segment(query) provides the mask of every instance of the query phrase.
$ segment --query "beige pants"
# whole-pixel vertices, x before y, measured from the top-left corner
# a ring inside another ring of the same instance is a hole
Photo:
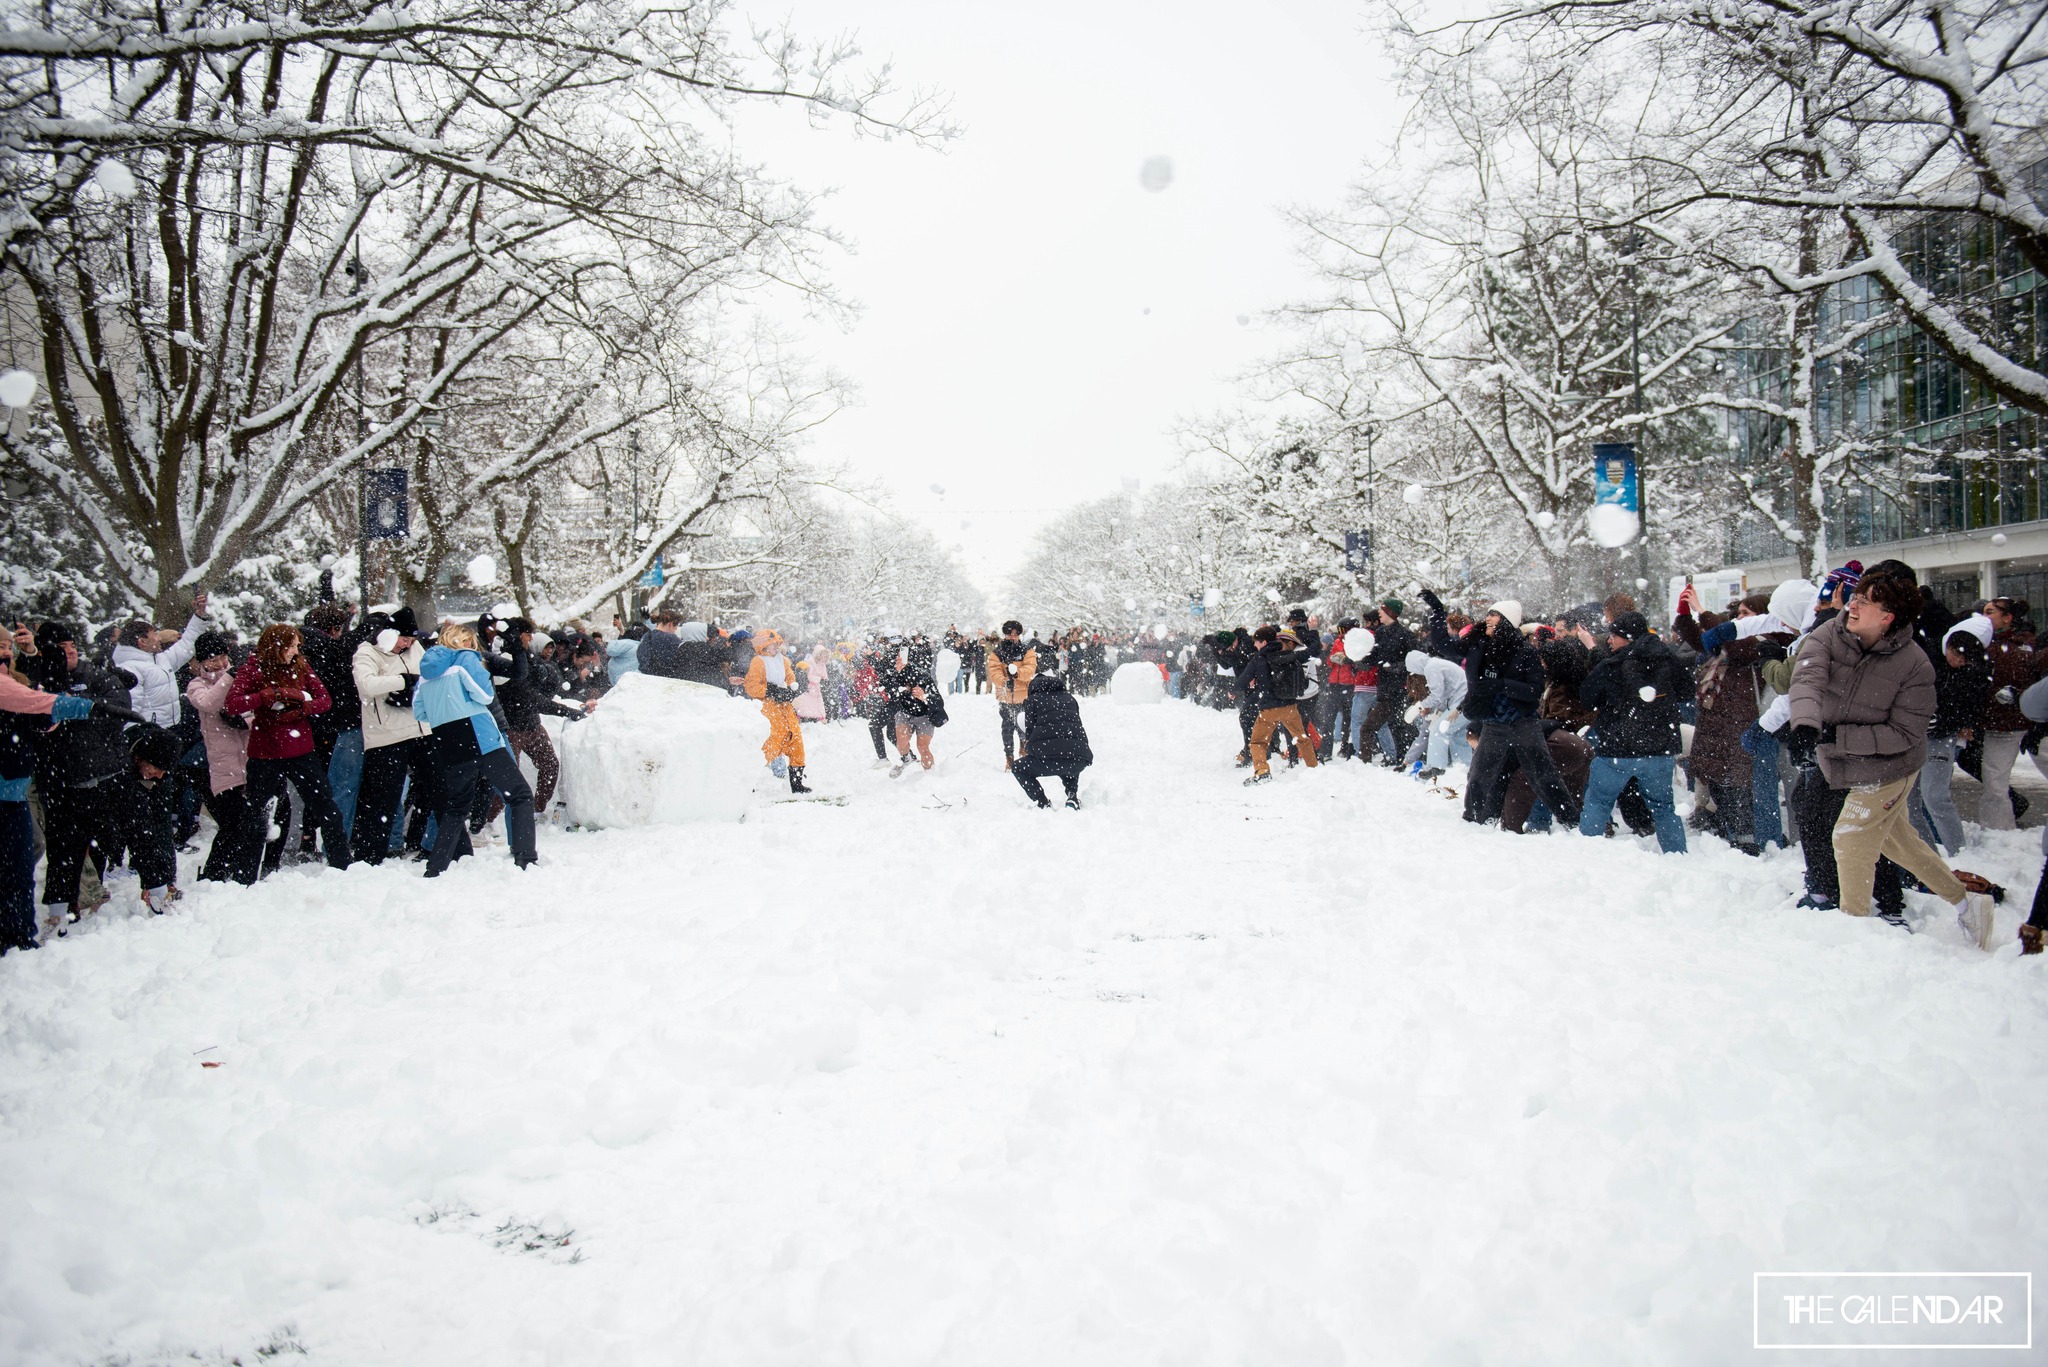
[[[1832,841],[1837,863],[1840,909],[1852,915],[1867,916],[1872,912],[1874,874],[1879,857],[1886,857],[1918,878],[1929,890],[1951,904],[1963,902],[1966,891],[1940,856],[1922,840],[1911,824],[1907,800],[1918,773],[1882,784],[1852,787],[1833,828]]]

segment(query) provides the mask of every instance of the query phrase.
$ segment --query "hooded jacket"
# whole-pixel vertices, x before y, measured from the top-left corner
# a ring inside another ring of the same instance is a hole
[[[431,730],[437,752],[444,762],[489,753],[505,747],[503,736],[489,707],[495,696],[489,672],[478,652],[436,645],[424,653],[420,662],[420,681],[415,690],[412,709],[417,719]]]
[[[1838,615],[1813,631],[1800,648],[1788,698],[1791,726],[1834,732],[1817,747],[1816,758],[1830,786],[1840,788],[1889,782],[1918,772],[1926,760],[1928,729],[1936,704],[1934,672],[1925,652],[1916,645],[1911,621],[1900,621],[1871,648],[1848,629],[1847,614]]]
[[[1427,711],[1441,716],[1457,711],[1464,703],[1469,688],[1464,670],[1452,661],[1430,656],[1418,649],[1410,651],[1404,662],[1409,674],[1424,677],[1429,692],[1421,704]]]
[[[1465,716],[1480,723],[1515,723],[1536,714],[1546,679],[1539,653],[1516,628],[1503,622],[1500,630],[1490,635],[1475,630],[1464,661],[1468,687]]]
[[[1996,635],[1986,652],[1993,669],[1993,697],[1986,711],[1985,726],[1992,731],[2025,731],[2030,725],[2017,705],[2017,695],[2036,680],[2040,672],[2033,631],[2025,623],[2017,623]],[[2011,689],[2013,701],[2001,702],[1996,693]]]
[[[180,719],[179,694],[175,673],[193,659],[197,640],[206,628],[203,620],[195,616],[189,620],[182,636],[167,649],[152,654],[132,645],[117,645],[111,653],[111,664],[136,678],[127,705],[154,724],[168,728],[177,725]]]
[[[1054,770],[1084,768],[1092,765],[1094,757],[1076,701],[1057,673],[1036,675],[1031,681],[1026,702],[1024,744],[1025,755],[1034,765]]]

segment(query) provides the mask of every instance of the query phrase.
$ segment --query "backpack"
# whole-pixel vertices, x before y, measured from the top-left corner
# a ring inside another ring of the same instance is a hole
[[[1289,652],[1275,655],[1269,666],[1273,701],[1277,704],[1295,703],[1304,696],[1307,682],[1306,670],[1299,653]]]

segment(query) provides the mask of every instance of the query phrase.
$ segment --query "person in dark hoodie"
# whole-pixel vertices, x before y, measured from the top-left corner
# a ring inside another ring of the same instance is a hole
[[[1662,852],[1686,853],[1685,827],[1675,812],[1673,785],[1675,759],[1682,749],[1679,707],[1693,697],[1693,679],[1662,640],[1653,635],[1641,612],[1620,612],[1608,630],[1609,653],[1592,668],[1579,688],[1579,701],[1595,711],[1595,750],[1579,824],[1581,834],[1604,837],[1620,792],[1634,779],[1650,808]]]
[[[1025,709],[1021,752],[1010,770],[1024,791],[1041,809],[1052,805],[1039,780],[1057,775],[1065,791],[1067,808],[1079,810],[1078,785],[1081,772],[1093,764],[1094,758],[1077,703],[1058,672],[1041,664],[1030,681]]]
[[[104,868],[105,851],[120,847],[121,837],[106,792],[128,769],[132,761],[122,737],[122,720],[142,721],[128,706],[136,678],[125,671],[97,666],[81,655],[78,633],[66,623],[45,622],[34,635],[35,653],[16,662],[41,690],[84,699],[91,705],[87,718],[63,722],[38,740],[34,761],[35,787],[43,803],[46,856],[42,902],[46,908],[61,908],[68,923],[106,899],[103,892],[86,902],[80,900],[81,871],[90,857],[96,868]]]
[[[1564,782],[1550,756],[1542,725],[1536,715],[1545,681],[1541,658],[1520,632],[1522,609],[1518,600],[1502,600],[1487,612],[1479,629],[1483,637],[1468,649],[1465,664],[1468,681],[1466,715],[1482,727],[1469,775],[1463,815],[1468,822],[1484,824],[1499,820],[1504,785],[1502,780],[1511,760],[1525,770],[1540,797],[1558,819],[1577,825],[1581,806]]]

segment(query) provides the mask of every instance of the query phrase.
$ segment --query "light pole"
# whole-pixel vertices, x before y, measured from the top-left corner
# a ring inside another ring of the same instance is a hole
[[[1375,446],[1379,423],[1372,417],[1369,404],[1363,426],[1366,443],[1366,467],[1367,535],[1366,556],[1368,583],[1368,595],[1373,605],[1377,605],[1376,566],[1378,547],[1376,543],[1376,489]]]
[[[1640,294],[1638,285],[1637,260],[1640,239],[1637,231],[1632,229],[1625,240],[1625,253],[1628,259],[1628,282],[1631,310],[1631,339],[1630,360],[1632,385],[1630,410],[1633,415],[1640,415],[1642,407],[1642,388],[1639,353],[1640,333]],[[1647,480],[1642,426],[1638,422],[1634,435],[1639,531],[1639,575],[1647,585],[1650,581],[1647,506]]]
[[[370,602],[369,575],[369,504],[368,455],[363,446],[367,431],[363,361],[363,340],[359,336],[354,368],[357,406],[356,423],[358,490],[358,563],[361,606],[366,614]],[[358,237],[352,244],[352,257],[343,269],[352,279],[351,296],[360,296],[366,283],[366,273],[360,258],[360,242]]]

